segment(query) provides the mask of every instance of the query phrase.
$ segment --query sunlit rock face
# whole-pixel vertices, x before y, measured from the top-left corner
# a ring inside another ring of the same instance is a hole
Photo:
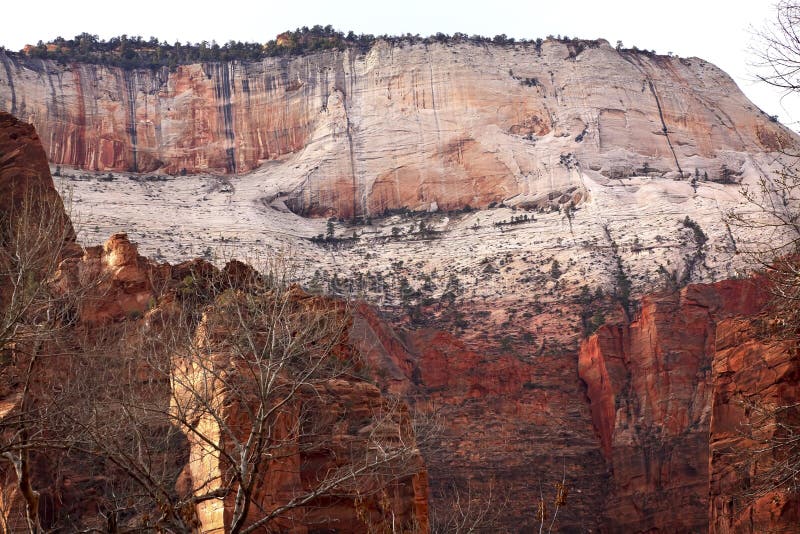
[[[252,62],[194,64],[168,69],[130,71],[80,63],[63,64],[0,53],[0,106],[37,126],[51,162],[91,169],[173,173],[244,173],[271,161],[266,177],[279,176],[288,205],[298,213],[348,217],[370,216],[394,208],[449,209],[509,200],[522,203],[563,196],[579,201],[584,196],[582,172],[598,178],[642,174],[675,177],[697,173],[713,179],[734,177],[747,164],[745,152],[771,152],[794,142],[790,133],[750,104],[727,75],[706,61],[615,49],[603,41],[560,42],[551,39],[540,45],[478,45],[469,43],[394,45],[379,41],[366,53],[349,50]]]

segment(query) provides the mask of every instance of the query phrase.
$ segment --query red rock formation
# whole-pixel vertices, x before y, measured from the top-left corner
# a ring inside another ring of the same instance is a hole
[[[716,349],[713,359],[712,372],[714,386],[710,426],[710,504],[709,519],[711,532],[724,533],[796,532],[800,523],[800,495],[786,490],[791,483],[796,488],[786,462],[793,457],[796,464],[797,447],[789,443],[800,427],[800,418],[797,407],[800,400],[800,364],[796,344],[770,339],[769,326],[762,318],[729,318],[717,324]]]
[[[36,223],[53,225],[52,219],[57,219],[58,227],[63,226],[63,230],[57,233],[63,237],[68,249],[75,250],[71,245],[76,238],[71,222],[65,212],[62,200],[53,184],[46,156],[41,144],[40,139],[32,125],[22,122],[10,114],[0,111],[0,219],[5,219],[7,225],[9,219],[24,219],[25,224],[32,225]],[[56,226],[49,228],[55,234]]]
[[[251,442],[259,409],[265,410],[269,430],[259,451],[264,466],[254,472],[256,493],[242,524],[247,527],[293,499],[314,494],[332,480],[341,478],[332,491],[324,491],[266,524],[270,528],[301,534],[325,527],[354,534],[373,529],[427,532],[427,488],[422,460],[416,447],[407,408],[395,400],[382,396],[378,387],[352,376],[354,369],[342,364],[360,361],[347,336],[338,337],[343,326],[350,330],[344,307],[326,298],[308,296],[297,288],[248,296],[230,291],[221,294],[196,328],[196,346],[202,349],[182,360],[175,372],[173,410],[194,428],[203,428],[202,432],[187,431],[191,457],[186,471],[198,496],[231,484],[237,491],[241,484],[233,475],[240,466],[228,458],[240,458],[241,449]],[[205,500],[197,505],[198,517],[205,532],[224,532],[231,528],[236,514],[236,491],[231,491],[222,499]],[[269,349],[235,341],[246,333],[250,340],[266,335]],[[284,327],[303,340],[303,352],[297,354],[290,338],[272,338],[284,335]],[[284,317],[264,316],[277,305]],[[259,365],[256,355],[269,354],[268,365]],[[227,457],[207,443],[220,443]],[[237,304],[247,297],[247,306]],[[210,368],[232,371],[211,372]],[[197,405],[198,395],[205,400]]]
[[[257,273],[240,262],[232,262],[221,272],[202,260],[173,266],[155,264],[138,255],[135,247],[124,234],[116,234],[102,247],[88,248],[82,258],[69,259],[62,263],[57,282],[60,292],[68,294],[81,284],[89,288],[80,298],[76,329],[90,331],[110,324],[140,319],[147,324],[169,324],[170,316],[176,313],[175,299],[204,299],[229,287],[248,288],[257,281]],[[355,377],[342,377],[319,383],[314,392],[305,392],[295,400],[275,428],[274,439],[283,432],[293,447],[283,451],[285,457],[264,470],[248,522],[259,519],[259,510],[277,507],[299,492],[312,490],[318,475],[338,466],[345,466],[363,440],[366,426],[376,413],[395,414],[382,423],[388,432],[400,432],[405,443],[414,444],[407,409],[396,407],[373,385]],[[427,532],[427,478],[420,454],[411,452],[403,467],[405,474],[384,488],[357,498],[343,494],[333,498],[322,496],[295,510],[293,521],[279,523],[292,532],[305,533],[314,525],[335,525],[338,532],[363,532],[367,523],[377,528],[391,520],[415,532]],[[191,458],[203,457],[202,445],[189,439],[189,463],[180,484],[198,491],[208,490],[209,480],[216,480],[207,456],[201,463]],[[233,497],[229,495],[223,500],[215,499],[197,504],[198,517],[206,530],[224,532],[229,526]],[[231,409],[225,413],[225,420],[232,426],[246,423],[248,419],[236,410],[237,402],[220,400]],[[291,438],[302,408],[304,414],[316,414],[304,424],[312,426],[315,432]],[[339,358],[354,359],[356,355],[346,338],[335,351]],[[340,305],[327,299],[315,298],[307,306],[323,308]],[[160,326],[145,331],[146,336],[157,336]],[[223,329],[213,335],[223,338],[231,333]],[[135,345],[138,334],[133,333],[127,343]],[[300,290],[295,290],[297,300],[307,299]],[[219,477],[225,472],[223,462],[219,460]],[[149,372],[144,367],[140,376]]]
[[[34,435],[51,443],[70,443],[70,448],[45,446],[10,450],[25,456],[24,472],[30,480],[42,525],[48,529],[110,529],[119,522],[153,517],[160,500],[137,509],[135,494],[129,494],[128,512],[118,514],[117,492],[131,483],[131,469],[112,448],[127,439],[123,432],[92,443],[97,428],[124,430],[114,419],[130,420],[131,412],[118,409],[137,395],[168,413],[170,401],[183,395],[166,363],[183,328],[200,337],[208,322],[197,323],[192,317],[218,315],[230,299],[244,299],[247,291],[258,293],[263,284],[255,270],[234,260],[221,271],[201,259],[177,265],[157,264],[140,256],[125,234],[115,234],[102,247],[89,247],[80,255],[69,255],[39,283],[50,300],[46,318],[57,317],[44,334],[37,335],[46,313],[17,329],[13,338],[1,338],[0,431],[4,439],[18,435],[20,409],[29,417],[40,417]],[[281,459],[263,462],[248,521],[258,520],[261,508],[274,508],[315,486],[316,479],[359,459],[367,446],[397,440],[406,445],[402,470],[373,473],[359,495],[344,492],[345,483],[302,504],[290,518],[284,515],[275,523],[302,534],[330,527],[339,532],[362,533],[370,525],[381,529],[393,523],[410,532],[427,532],[427,482],[424,464],[415,444],[407,408],[351,372],[312,383],[292,398],[270,436],[292,436],[303,427]],[[176,490],[187,498],[191,509],[180,512],[190,524],[196,517],[211,530],[223,532],[230,528],[230,494],[193,503],[192,492],[202,493],[217,479],[202,474],[215,460],[213,455],[203,457],[196,440],[178,438],[162,442],[157,439],[171,433],[168,419],[148,419],[139,430],[164,447],[147,451],[148,459],[168,472],[164,483],[173,484],[182,467]],[[13,219],[17,191],[41,193],[33,200],[61,209],[60,215],[69,223],[52,184],[43,151],[32,128],[4,115],[0,117],[0,191],[6,191],[4,214]],[[17,474],[6,462],[0,468],[0,514],[12,530],[27,528]],[[342,303],[327,298],[310,298],[297,288],[290,291],[298,315],[315,312],[343,315]],[[223,390],[211,401],[223,407],[214,421],[245,430],[242,404],[229,399]],[[329,356],[341,362],[357,362],[359,357],[348,337],[348,327]],[[253,389],[244,372],[236,375],[240,392]],[[213,333],[223,346],[232,332],[224,330]],[[12,281],[1,272],[0,287],[4,292]],[[155,491],[174,492],[169,484]],[[89,401],[86,412],[76,409]],[[69,225],[68,241],[75,239]],[[35,411],[52,404],[52,410]],[[131,508],[140,515],[131,518]]]
[[[737,457],[721,453],[732,445],[741,452],[752,451],[752,443],[733,435],[737,425],[748,420],[741,408],[733,405],[736,394],[757,404],[781,401],[793,403],[797,396],[786,385],[797,378],[797,356],[781,346],[756,340],[748,318],[759,312],[767,297],[762,283],[746,280],[689,286],[679,294],[645,297],[638,319],[628,325],[606,325],[582,345],[579,360],[579,374],[586,385],[594,422],[605,458],[613,472],[611,487],[604,509],[604,528],[611,532],[670,531],[759,532],[767,530],[788,531],[796,525],[797,499],[762,500],[754,505],[754,512],[730,509],[739,498],[745,477],[730,470]]]
[[[521,355],[515,350],[498,350],[498,346],[487,339],[466,343],[462,336],[435,322],[425,327],[394,329],[368,309],[361,309],[363,319],[356,318],[354,332],[361,328],[370,333],[367,355],[377,381],[393,391],[400,391],[433,431],[423,447],[433,497],[432,506],[440,524],[451,514],[455,499],[471,501],[470,520],[476,520],[483,506],[488,510],[479,529],[488,532],[537,532],[534,504],[541,490],[550,498],[555,481],[560,481],[564,471],[573,490],[567,507],[559,511],[557,526],[560,532],[594,530],[600,526],[597,511],[601,508],[606,471],[594,432],[584,392],[575,372],[575,356],[566,349]],[[470,307],[463,305],[458,308],[467,315]]]

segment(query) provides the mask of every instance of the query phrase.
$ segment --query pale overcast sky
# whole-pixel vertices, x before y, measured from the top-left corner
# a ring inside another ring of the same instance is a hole
[[[765,111],[795,129],[800,129],[800,106],[786,99],[782,102],[780,93],[753,81],[752,56],[747,49],[753,44],[750,27],[760,27],[775,16],[773,0],[671,0],[667,2],[650,2],[643,0],[549,0],[545,1],[485,0],[405,0],[389,2],[354,0],[216,0],[142,0],[120,3],[103,0],[38,0],[33,2],[6,1],[0,10],[4,21],[0,44],[11,50],[18,50],[26,44],[61,36],[68,38],[85,31],[106,38],[123,34],[158,38],[169,42],[215,40],[221,44],[230,40],[265,42],[284,30],[329,23],[339,30],[378,34],[429,34],[459,32],[489,36],[503,33],[516,38],[531,38],[561,35],[591,39],[600,38],[662,53],[671,52],[684,57],[702,57],[728,72],[751,99]]]

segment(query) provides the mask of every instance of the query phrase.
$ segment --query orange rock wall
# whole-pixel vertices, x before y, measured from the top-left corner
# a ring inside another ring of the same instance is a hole
[[[354,336],[364,335],[362,346],[378,383],[390,390],[400,393],[422,418],[422,427],[434,430],[422,448],[431,487],[433,513],[439,526],[451,515],[457,498],[473,522],[484,507],[489,506],[479,532],[539,532],[532,505],[538,498],[541,486],[549,501],[554,483],[561,480],[564,469],[571,489],[568,506],[558,512],[557,530],[566,532],[594,530],[600,527],[597,511],[602,507],[607,470],[598,445],[583,387],[576,377],[575,355],[567,350],[522,357],[511,351],[499,351],[496,343],[488,339],[468,344],[461,334],[434,323],[424,327],[395,329],[368,307],[360,307],[354,321]],[[469,304],[462,303],[458,309],[467,314]],[[464,500],[471,501],[468,512]]]
[[[741,424],[749,419],[732,398],[737,394],[756,403],[795,402],[797,395],[789,384],[797,378],[798,361],[795,353],[778,344],[758,341],[750,324],[768,298],[761,281],[744,280],[689,286],[679,294],[644,297],[639,318],[629,325],[606,325],[582,345],[579,360],[579,374],[586,384],[594,425],[612,475],[610,491],[604,506],[604,525],[609,532],[662,531],[760,532],[775,529],[782,532],[796,524],[797,500],[770,500],[754,505],[755,514],[732,507],[741,501],[741,490],[748,485],[746,474],[732,472],[731,465],[737,462],[730,449],[732,439],[741,454],[752,452],[753,442],[744,441]]]
[[[602,40],[578,53],[562,42],[547,40],[538,51],[533,45],[498,46],[465,44],[392,45],[379,41],[365,54],[351,50],[250,62],[212,63],[134,71],[77,63],[66,64],[0,53],[0,107],[36,125],[51,162],[103,171],[243,173],[275,160],[292,210],[315,215],[366,216],[401,207],[415,209],[475,207],[510,198],[533,197],[582,186],[575,169],[599,171],[607,176],[635,174],[644,162],[662,174],[691,173],[696,167],[716,178],[723,163],[737,172],[744,160],[733,153],[774,151],[795,142],[795,136],[755,108],[722,71],[704,61],[617,51]]]
[[[54,217],[61,219],[66,227],[61,233],[66,240],[71,242],[75,240],[75,234],[71,222],[65,214],[63,202],[53,184],[46,156],[37,132],[31,125],[19,120],[11,114],[0,111],[0,220],[12,217],[19,218],[21,209],[30,210],[26,217],[39,213],[47,218]],[[30,219],[29,223],[38,222]]]
[[[795,344],[778,341],[769,337],[769,324],[762,320],[747,317],[727,319],[718,324],[712,371],[714,386],[710,426],[710,488],[709,519],[711,532],[724,533],[796,532],[800,521],[800,494],[785,491],[789,485],[797,486],[787,474],[786,460],[797,462],[797,445],[782,445],[793,438],[785,429],[794,429],[794,437],[800,425],[798,406],[800,399],[800,360]]]

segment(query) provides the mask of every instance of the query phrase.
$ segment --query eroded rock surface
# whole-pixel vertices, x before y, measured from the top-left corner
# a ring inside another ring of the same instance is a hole
[[[179,418],[149,416],[137,428],[125,426],[137,410],[163,415],[186,395],[186,381],[179,382],[179,370],[172,365],[173,352],[193,354],[179,339],[212,338],[230,350],[219,355],[231,367],[248,358],[230,349],[233,330],[222,328],[209,333],[208,316],[223,315],[229,306],[264,288],[265,281],[249,266],[233,260],[222,270],[200,259],[174,265],[158,264],[141,256],[125,234],[114,234],[104,245],[77,251],[71,225],[64,234],[36,236],[67,241],[42,250],[53,255],[44,266],[59,266],[38,274],[35,264],[20,276],[12,276],[19,264],[3,262],[0,277],[0,295],[38,290],[35,300],[18,314],[4,301],[0,356],[0,420],[6,461],[0,467],[0,512],[5,526],[14,531],[28,528],[24,502],[32,502],[42,528],[69,531],[88,529],[113,531],[124,525],[153,525],[171,513],[168,496],[179,496],[189,506],[176,512],[188,526],[208,532],[230,531],[233,505],[227,491],[202,498],[214,484],[234,484],[227,471],[231,464],[218,450],[207,451],[194,432],[177,433]],[[311,297],[298,288],[288,290],[298,328],[308,313],[335,314],[341,333],[327,355],[349,371],[308,382],[295,396],[290,388],[286,407],[266,433],[283,445],[273,450],[275,460],[256,456],[250,460],[262,466],[245,523],[250,524],[306,493],[319,493],[263,526],[302,534],[328,528],[353,533],[394,525],[406,532],[428,532],[427,477],[406,406],[355,374],[362,363],[349,338],[350,327],[342,302],[323,297]],[[16,192],[34,195],[31,206],[47,206],[51,215],[70,223],[52,183],[44,153],[32,128],[2,113],[0,120],[1,174],[0,191],[6,191],[2,221],[4,231],[17,225]],[[236,397],[230,389],[214,387],[203,405],[220,407],[211,423],[198,416],[198,424],[209,426],[207,437],[213,435],[213,424],[247,433],[247,397]],[[402,462],[380,463],[380,446],[393,442],[403,453]],[[241,370],[235,392],[253,392],[255,378]],[[343,482],[319,492],[320,483],[335,472],[344,472]],[[126,457],[128,444],[144,437],[145,450]],[[40,247],[40,243],[9,241],[5,234],[0,246]],[[349,471],[366,458],[369,470]],[[152,501],[141,501],[142,494],[154,496]],[[224,432],[217,431],[225,449]]]
[[[466,43],[391,45],[379,40],[366,54],[350,50],[260,61],[199,64],[147,71],[30,59],[23,55],[0,54],[0,107],[37,126],[51,162],[97,170],[239,173],[273,162],[263,170],[265,180],[277,180],[277,191],[297,213],[364,218],[398,208],[446,210],[509,200],[523,204],[561,197],[578,201],[586,195],[580,173],[588,173],[596,179],[644,175],[735,180],[750,164],[748,153],[777,151],[797,142],[792,134],[753,106],[725,73],[704,61],[616,50],[603,40],[575,44],[549,40],[540,45],[486,46]]]
[[[796,526],[797,496],[776,491],[742,510],[751,481],[743,467],[746,460],[752,461],[756,443],[745,438],[749,414],[735,399],[746,399],[758,406],[794,402],[794,388],[788,386],[797,373],[797,354],[785,344],[760,340],[752,326],[768,297],[763,279],[688,286],[679,294],[644,297],[640,316],[630,325],[605,325],[581,346],[579,365],[580,378],[586,383],[595,428],[612,475],[610,491],[604,506],[604,525],[611,533],[647,530],[733,532],[791,531]]]

